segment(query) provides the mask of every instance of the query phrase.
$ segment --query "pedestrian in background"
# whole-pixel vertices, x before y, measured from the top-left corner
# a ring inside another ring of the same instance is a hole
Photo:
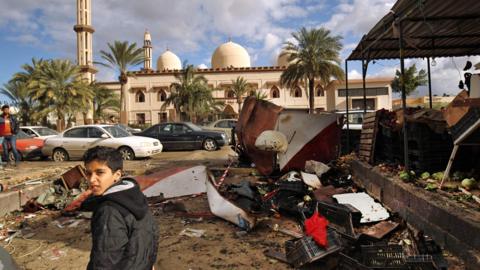
[[[7,162],[9,158],[8,149],[9,151],[9,145],[12,152],[14,156],[15,161],[14,165],[17,166],[20,160],[20,156],[16,148],[16,135],[19,130],[19,124],[15,117],[10,113],[10,109],[9,105],[2,105],[2,113],[0,116],[0,137],[3,137],[2,148],[3,146],[3,154]]]

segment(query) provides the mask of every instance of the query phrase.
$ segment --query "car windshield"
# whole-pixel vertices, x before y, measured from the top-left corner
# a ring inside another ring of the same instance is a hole
[[[113,137],[118,138],[123,137],[127,137],[132,136],[129,132],[117,126],[104,126],[103,128],[113,136]]]
[[[37,128],[31,128],[41,136],[57,135],[59,134],[55,131],[49,128],[44,127],[41,127]]]
[[[192,129],[194,131],[202,131],[202,129],[198,126],[190,122],[187,122],[183,124],[187,125],[190,129]]]

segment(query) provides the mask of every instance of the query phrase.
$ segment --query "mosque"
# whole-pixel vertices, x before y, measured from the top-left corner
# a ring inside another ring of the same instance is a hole
[[[279,81],[282,73],[288,65],[289,53],[281,52],[274,66],[252,66],[250,57],[246,49],[233,41],[229,41],[218,46],[212,54],[210,68],[197,68],[196,73],[205,77],[213,91],[214,98],[224,102],[223,112],[211,117],[218,118],[229,118],[238,115],[236,99],[230,89],[234,80],[238,77],[243,77],[247,82],[251,90],[247,95],[259,92],[265,95],[269,101],[290,110],[308,111],[308,100],[305,89],[305,85],[299,85],[292,89],[281,87]],[[126,117],[129,124],[155,124],[168,121],[173,121],[176,113],[172,105],[165,109],[161,110],[162,105],[169,94],[171,84],[176,81],[175,75],[182,72],[182,60],[171,50],[167,49],[158,58],[154,69],[153,64],[153,46],[151,35],[147,30],[144,34],[144,54],[145,58],[143,68],[138,71],[131,71],[126,86]],[[91,12],[90,0],[77,0],[78,16],[85,17],[77,20],[77,24],[74,28],[77,32],[78,61],[85,73],[85,78],[94,79],[95,69],[92,65],[91,58],[93,53],[91,46],[93,28],[90,24],[90,17],[86,18]],[[324,111],[345,110],[347,102],[345,95],[344,83],[336,81],[324,89],[321,85],[316,85],[314,103],[316,111]],[[392,99],[392,91],[390,85],[392,78],[371,78],[366,81],[367,89],[367,109],[391,109]],[[350,109],[363,109],[363,97],[362,80],[349,80],[349,96],[348,103]],[[100,82],[105,88],[120,92],[120,84],[116,82]]]

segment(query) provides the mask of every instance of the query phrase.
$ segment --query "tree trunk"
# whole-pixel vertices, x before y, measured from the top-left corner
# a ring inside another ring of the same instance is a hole
[[[238,115],[240,115],[241,107],[241,102],[239,101],[237,101],[238,105]]]
[[[310,78],[312,79],[308,79],[309,89],[309,114],[313,114],[314,112],[314,78]]]
[[[124,124],[128,124],[127,118],[126,115],[126,107],[125,96],[124,92],[125,84],[120,80],[121,87],[120,91],[120,123]]]

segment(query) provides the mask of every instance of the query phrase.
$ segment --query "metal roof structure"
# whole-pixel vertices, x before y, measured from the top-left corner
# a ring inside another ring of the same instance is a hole
[[[400,32],[400,23],[404,41],[403,58],[446,57],[480,55],[480,0],[398,0],[394,5],[389,13],[384,16],[362,39],[347,59],[352,60],[396,59],[400,58],[399,42]]]

